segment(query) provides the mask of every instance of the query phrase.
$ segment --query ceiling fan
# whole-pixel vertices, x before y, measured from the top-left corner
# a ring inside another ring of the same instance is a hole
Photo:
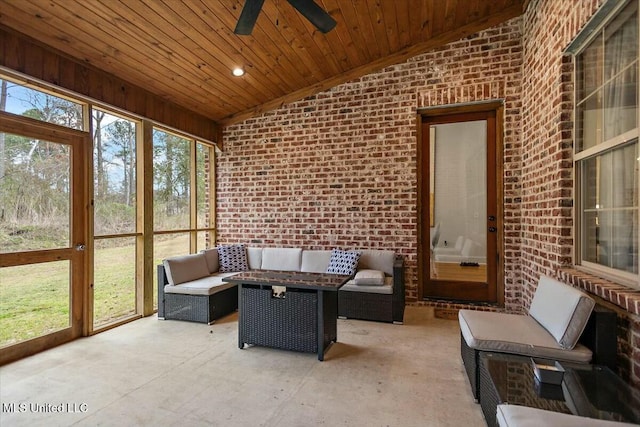
[[[336,22],[331,16],[312,0],[287,0],[291,5],[314,25],[319,30],[323,33],[327,33],[336,26]],[[237,23],[234,33],[240,35],[249,35],[252,31],[265,0],[246,0],[242,11]]]

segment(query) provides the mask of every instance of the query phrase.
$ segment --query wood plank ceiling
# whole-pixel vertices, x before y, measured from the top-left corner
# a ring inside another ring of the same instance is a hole
[[[302,98],[407,59],[420,53],[496,25],[521,14],[527,0],[316,0],[337,22],[336,28],[326,34],[321,33],[285,0],[266,0],[252,34],[248,36],[236,36],[233,31],[245,0],[0,0],[0,24],[35,39],[68,55],[148,90],[167,100],[204,115],[222,125],[234,123],[289,102]],[[231,69],[240,66],[247,71],[243,77],[232,77]]]

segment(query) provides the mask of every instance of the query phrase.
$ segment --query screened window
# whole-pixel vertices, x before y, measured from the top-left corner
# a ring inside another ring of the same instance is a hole
[[[84,130],[84,105],[56,95],[26,86],[5,78],[0,78],[0,111],[28,117],[45,122],[59,125],[78,130]]]
[[[93,146],[94,250],[94,328],[102,327],[136,314],[136,237],[140,235],[137,231],[137,164],[136,157],[138,128],[140,124],[136,121],[99,108],[92,108],[93,134]]]
[[[215,245],[215,226],[213,170],[215,159],[215,150],[213,146],[187,137],[175,134],[159,128],[153,128],[153,139],[154,257],[156,263],[161,263],[164,258],[196,252]]]
[[[576,129],[575,160],[578,203],[577,208],[578,219],[576,263],[616,279],[620,279],[638,287],[638,192],[639,182],[638,163],[639,159],[638,140],[638,0],[632,0],[611,11],[591,37],[576,54]]]

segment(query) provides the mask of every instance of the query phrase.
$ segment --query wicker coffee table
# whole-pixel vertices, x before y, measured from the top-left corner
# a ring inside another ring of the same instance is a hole
[[[534,378],[532,360],[528,357],[497,353],[482,352],[480,356],[480,404],[488,426],[497,426],[496,413],[497,405],[503,403],[513,404],[592,418],[605,419],[636,423],[640,423],[640,395],[607,367],[595,365],[561,363],[565,370],[562,385],[540,383]]]
[[[317,353],[318,360],[322,361],[326,350],[331,343],[337,341],[337,291],[348,280],[350,276],[321,273],[312,273],[258,270],[239,273],[223,280],[238,284],[238,309],[239,313],[238,332],[238,347],[242,349],[249,344],[303,352]],[[275,286],[286,287],[286,292],[279,296],[274,295]]]

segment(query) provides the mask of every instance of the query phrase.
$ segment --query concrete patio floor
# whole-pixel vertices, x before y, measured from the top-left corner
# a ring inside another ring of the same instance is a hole
[[[69,425],[140,426],[316,426],[485,426],[480,406],[475,403],[460,359],[458,321],[434,318],[431,308],[407,307],[404,326],[354,320],[338,320],[338,342],[330,347],[323,362],[318,361],[315,354],[298,353],[253,346],[240,350],[237,345],[237,313],[209,325],[159,320],[153,315],[87,338],[83,338],[0,368],[1,426]]]

